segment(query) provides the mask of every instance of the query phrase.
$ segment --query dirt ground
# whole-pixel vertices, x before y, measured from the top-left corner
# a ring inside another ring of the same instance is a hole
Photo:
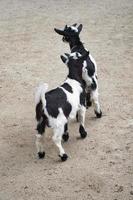
[[[133,200],[133,95],[133,4],[133,0],[81,0],[83,1],[74,0],[0,0],[0,200],[110,200]],[[69,125],[70,140],[63,145],[70,158],[66,162],[62,163],[58,157],[58,151],[51,139],[52,135],[51,129],[47,129],[44,142],[46,154],[45,160],[38,160],[36,153],[35,142],[36,124],[35,117],[34,94],[35,87],[42,81],[47,82],[50,88],[55,87],[62,83],[65,78],[67,73],[67,69],[60,59],[60,55],[65,52],[69,52],[69,47],[61,41],[61,37],[53,31],[53,27],[62,28],[66,24],[70,25],[76,22],[83,24],[83,30],[80,37],[96,60],[98,65],[98,71],[100,94],[100,100],[104,116],[100,119],[96,119],[92,108],[86,111],[86,126],[88,133],[88,137],[84,140],[79,140],[78,125],[75,121]]]

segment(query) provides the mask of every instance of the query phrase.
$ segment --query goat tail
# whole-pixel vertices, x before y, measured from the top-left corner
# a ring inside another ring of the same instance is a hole
[[[36,88],[35,97],[36,111],[36,118],[38,122],[40,120],[42,115],[43,109],[46,105],[45,94],[48,88],[48,84],[47,83],[43,83],[41,84]]]

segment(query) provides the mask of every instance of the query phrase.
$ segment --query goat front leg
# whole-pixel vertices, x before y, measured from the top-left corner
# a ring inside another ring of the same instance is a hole
[[[63,132],[64,134],[64,126],[57,128],[54,129],[54,133],[53,140],[56,145],[59,149],[59,158],[60,156],[62,161],[66,161],[68,157],[63,148],[61,143]]]
[[[85,138],[87,136],[87,132],[85,131],[84,122],[85,124],[85,119],[86,107],[82,105],[79,111],[78,112],[79,121],[80,125],[79,130],[81,137],[81,138]]]

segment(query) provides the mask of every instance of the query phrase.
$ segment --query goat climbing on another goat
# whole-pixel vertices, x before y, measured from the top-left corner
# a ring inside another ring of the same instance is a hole
[[[60,86],[55,89],[46,92],[48,87],[47,84],[43,84],[38,87],[35,95],[36,107],[37,130],[38,132],[36,135],[36,142],[37,150],[39,158],[44,158],[45,154],[43,144],[43,138],[46,126],[53,128],[53,140],[59,149],[59,155],[62,161],[66,161],[68,157],[63,148],[61,142],[63,138],[66,142],[69,136],[68,134],[67,127],[68,121],[75,118],[78,111],[79,121],[80,125],[79,130],[81,138],[85,138],[87,135],[84,125],[85,120],[86,104],[85,97],[86,99],[85,92],[85,87],[84,82],[82,78],[82,71],[87,59],[89,52],[85,52],[82,56],[78,53],[66,54],[61,56],[62,61],[68,66],[68,74],[66,79],[64,83]]]

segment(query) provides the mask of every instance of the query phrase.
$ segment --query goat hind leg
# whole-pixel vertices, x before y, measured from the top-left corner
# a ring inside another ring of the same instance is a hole
[[[91,94],[91,98],[94,106],[94,111],[96,115],[97,118],[101,118],[102,117],[102,113],[99,102],[98,95],[98,88],[94,89],[96,90],[92,90]]]
[[[69,138],[68,128],[68,124],[66,123],[64,126],[64,133],[62,137],[65,143],[66,142],[67,142]]]
[[[41,118],[39,123],[38,121],[37,129],[38,133],[36,135],[36,145],[38,156],[40,159],[44,158],[45,156],[44,147],[44,143],[43,139],[45,130],[45,125],[46,127],[44,118],[42,118]]]
[[[63,132],[64,134],[64,126],[57,128],[54,129],[54,133],[53,140],[56,145],[59,149],[59,158],[60,156],[62,161],[66,161],[68,157],[63,148],[61,143]]]
[[[87,136],[87,132],[86,132],[84,127],[85,117],[86,110],[85,106],[82,105],[78,113],[79,115],[79,121],[80,125],[79,130],[81,137],[81,138],[85,138]]]

